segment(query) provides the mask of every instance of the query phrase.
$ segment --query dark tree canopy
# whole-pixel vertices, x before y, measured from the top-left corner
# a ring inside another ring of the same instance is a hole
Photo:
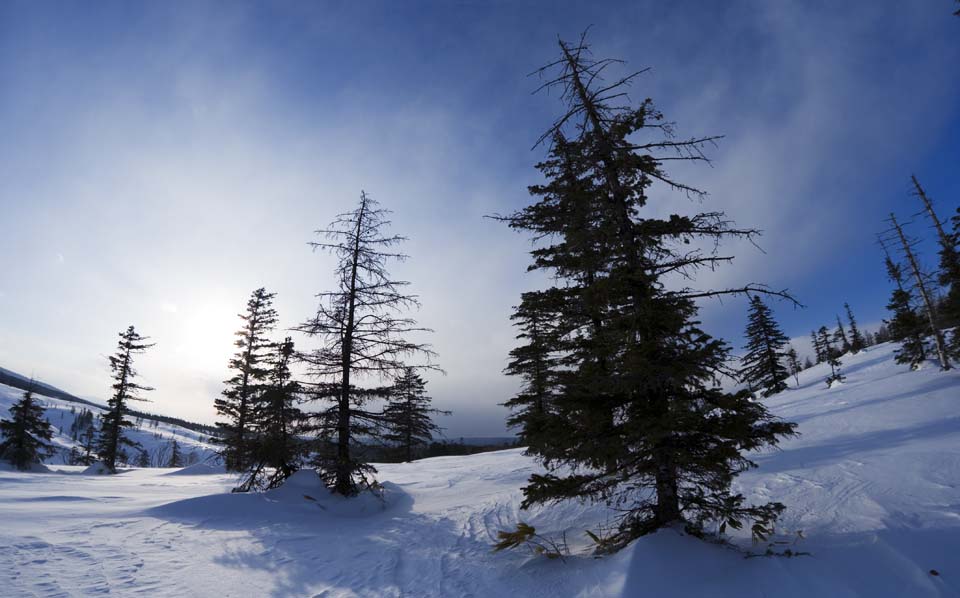
[[[307,444],[303,438],[305,415],[297,406],[301,391],[300,384],[292,378],[290,366],[295,354],[294,342],[288,336],[283,342],[272,345],[271,350],[264,362],[269,371],[269,376],[262,391],[256,397],[252,407],[252,437],[248,454],[249,460],[245,478],[237,490],[244,491],[252,489],[269,489],[277,487],[291,475],[301,468],[307,451]]]
[[[530,450],[549,470],[531,477],[522,506],[571,498],[607,500],[622,511],[617,533],[604,546],[614,550],[639,535],[684,520],[697,530],[709,521],[739,523],[752,519],[759,534],[784,507],[776,503],[752,506],[730,488],[734,475],[754,466],[744,452],[777,443],[779,437],[793,432],[793,424],[779,422],[745,392],[727,394],[717,384],[729,355],[728,347],[699,328],[695,299],[739,292],[767,292],[755,285],[717,291],[667,287],[665,278],[674,275],[692,282],[698,269],[717,265],[733,258],[700,249],[700,241],[718,242],[727,237],[751,237],[755,231],[736,229],[718,212],[660,217],[643,212],[654,190],[672,189],[700,198],[704,193],[669,177],[663,166],[670,159],[704,160],[703,147],[715,138],[674,140],[671,127],[648,99],[634,107],[621,106],[630,76],[604,84],[600,76],[617,61],[593,59],[583,41],[576,45],[560,42],[560,59],[541,70],[547,88],[559,88],[566,111],[541,138],[549,143],[548,157],[538,166],[546,181],[529,189],[536,202],[500,220],[536,238],[531,269],[548,271],[558,283],[545,291],[524,294],[514,316],[525,344],[512,352],[508,371],[524,377],[524,389],[510,404]]]
[[[413,340],[413,336],[426,331],[404,313],[419,306],[416,296],[404,292],[409,283],[392,278],[387,269],[388,262],[407,258],[392,249],[406,239],[400,236],[386,234],[388,211],[362,191],[358,205],[353,211],[341,214],[327,229],[316,231],[327,240],[310,244],[331,252],[337,259],[335,290],[319,293],[320,302],[317,313],[296,329],[321,343],[317,349],[298,354],[313,380],[309,387],[311,397],[327,405],[314,416],[314,428],[319,434],[320,445],[315,461],[325,482],[338,494],[350,496],[373,486],[374,467],[355,456],[351,449],[351,442],[380,437],[385,422],[383,414],[370,408],[371,401],[388,397],[390,381],[409,367],[405,360],[414,357],[432,358],[433,354],[428,345]]]
[[[107,403],[107,412],[103,414],[97,442],[98,456],[110,471],[116,471],[116,466],[123,455],[125,446],[135,448],[139,445],[123,434],[123,429],[134,427],[134,423],[126,418],[130,414],[129,402],[134,401],[148,401],[140,394],[155,389],[140,384],[135,381],[138,375],[133,363],[136,356],[143,353],[155,344],[148,343],[149,337],[140,336],[133,326],[129,326],[127,330],[119,334],[120,338],[116,354],[108,357],[114,382],[112,386],[113,394]]]
[[[866,339],[860,331],[849,303],[844,303],[844,305],[850,330],[850,350],[855,354],[863,350],[867,345]]]
[[[252,292],[245,313],[239,315],[244,324],[235,334],[237,351],[228,364],[235,374],[225,382],[226,386],[221,396],[215,400],[215,407],[219,416],[226,420],[217,422],[218,434],[217,441],[223,446],[222,455],[227,469],[231,471],[246,471],[252,464],[253,437],[255,424],[254,404],[259,394],[263,392],[265,384],[270,372],[267,360],[272,348],[268,335],[276,326],[277,314],[272,305],[275,294],[260,288]]]
[[[20,470],[28,470],[31,465],[39,463],[53,454],[53,447],[50,441],[53,435],[52,427],[44,416],[44,410],[33,395],[32,389],[28,388],[20,399],[9,408],[10,419],[0,421],[0,459],[6,460]]]
[[[789,342],[788,337],[784,334],[775,320],[770,309],[759,296],[754,295],[750,299],[750,306],[746,331],[747,344],[745,348],[747,352],[741,360],[740,378],[752,389],[759,391],[765,398],[787,389],[786,381],[790,375],[784,363],[788,357],[785,348]]]
[[[450,411],[443,411],[431,407],[431,398],[426,395],[426,383],[414,368],[408,368],[396,379],[391,391],[388,403],[383,412],[387,430],[384,435],[384,440],[399,448],[401,452],[403,460],[408,462],[413,460],[416,450],[429,444],[442,429],[433,422],[432,415],[450,415]]]
[[[842,383],[845,378],[842,374],[841,368],[842,364],[840,358],[842,352],[840,348],[833,346],[831,336],[826,326],[822,326],[817,332],[818,341],[825,355],[825,360],[829,365],[831,369],[831,374],[825,379],[828,389],[836,383]],[[834,334],[835,339],[838,336]]]

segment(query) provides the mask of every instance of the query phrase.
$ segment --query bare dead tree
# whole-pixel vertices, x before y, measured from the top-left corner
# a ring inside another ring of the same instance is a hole
[[[338,494],[349,496],[376,485],[370,476],[376,471],[372,465],[359,461],[351,452],[351,440],[380,437],[385,421],[382,413],[369,408],[371,401],[389,396],[391,380],[406,370],[408,359],[418,357],[426,362],[414,368],[438,369],[431,361],[435,355],[429,345],[411,340],[411,335],[429,331],[404,313],[420,306],[416,296],[404,291],[409,282],[392,279],[387,270],[388,261],[403,261],[407,256],[393,250],[405,237],[384,234],[389,212],[362,191],[359,204],[353,211],[339,215],[328,228],[315,231],[326,240],[310,243],[313,248],[329,251],[338,259],[336,271],[337,290],[319,293],[320,303],[316,314],[295,329],[321,342],[315,350],[297,354],[314,382],[307,385],[307,392],[315,400],[328,403],[327,407],[315,414],[313,428],[319,435],[319,452],[316,463],[325,482]],[[369,383],[361,388],[360,381]]]
[[[924,273],[920,266],[913,249],[917,243],[908,237],[892,212],[888,220],[892,227],[889,232],[895,233],[897,239],[915,281],[915,287],[922,300],[925,313],[930,325],[941,369],[946,370],[952,369],[946,352],[943,334],[940,328],[934,302]]]

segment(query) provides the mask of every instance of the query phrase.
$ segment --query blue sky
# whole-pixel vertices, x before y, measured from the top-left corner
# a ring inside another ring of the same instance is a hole
[[[105,355],[113,351],[117,332],[132,323],[158,343],[139,365],[146,381],[156,386],[151,410],[211,422],[240,312],[250,291],[262,285],[277,293],[282,326],[294,326],[313,312],[314,294],[332,285],[331,260],[308,249],[311,232],[354,204],[362,187],[394,212],[395,231],[408,236],[410,260],[395,270],[423,300],[419,320],[437,331],[431,338],[448,375],[430,377],[437,405],[458,413],[442,422],[452,436],[502,434],[503,408],[516,383],[500,375],[514,337],[507,318],[521,291],[539,284],[526,270],[528,242],[483,216],[523,206],[543,149],[529,149],[561,107],[553,95],[530,95],[538,82],[526,75],[555,56],[557,35],[572,39],[589,24],[596,55],[624,58],[630,68],[653,67],[634,85],[634,98],[651,97],[684,136],[723,135],[711,166],[678,166],[673,173],[711,193],[704,208],[723,210],[741,225],[764,229],[761,252],[747,245],[727,246],[737,262],[698,281],[704,287],[755,281],[793,290],[807,309],[774,306],[788,334],[802,337],[851,303],[863,324],[883,319],[888,287],[874,239],[891,209],[906,218],[918,210],[909,194],[909,174],[916,173],[945,216],[960,204],[960,21],[947,0],[819,2],[742,0],[730,2],[267,2],[0,3],[0,262],[0,365],[103,401],[109,392]],[[706,329],[739,347],[746,310],[744,299],[703,305]],[[660,213],[695,209],[686,198],[661,191],[649,206]]]

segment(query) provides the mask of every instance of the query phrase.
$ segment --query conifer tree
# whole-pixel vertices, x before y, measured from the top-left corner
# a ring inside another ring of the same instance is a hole
[[[560,353],[558,347],[565,337],[558,329],[562,309],[568,298],[565,289],[550,289],[524,293],[511,318],[520,332],[516,338],[527,343],[511,350],[509,362],[505,373],[523,378],[523,385],[518,393],[503,405],[512,411],[507,423],[509,427],[519,428],[519,441],[534,453],[542,440],[551,441],[543,435],[549,435],[548,423],[553,412],[552,404],[563,374],[558,357]]]
[[[841,355],[850,352],[852,348],[839,316],[840,315],[836,315],[837,329],[834,334],[834,338],[838,343],[839,347],[838,350]]]
[[[807,356],[804,360],[803,369],[809,369],[813,367],[815,365],[809,356]]]
[[[811,341],[812,347],[815,353],[816,360],[816,364],[822,363],[825,359],[824,351],[817,334],[815,331],[811,331]]]
[[[267,363],[270,370],[270,377],[265,390],[258,398],[255,411],[256,433],[251,452],[251,463],[245,479],[236,490],[241,491],[276,488],[291,475],[301,468],[307,448],[300,435],[303,430],[305,416],[297,406],[301,391],[299,383],[292,379],[290,364],[295,355],[294,343],[288,336],[283,342],[275,344]]]
[[[380,437],[384,422],[383,414],[368,408],[372,400],[387,398],[389,381],[407,368],[405,360],[412,356],[433,357],[429,345],[410,340],[411,335],[426,331],[403,312],[420,306],[416,296],[403,292],[408,282],[392,279],[387,270],[388,261],[407,258],[391,249],[406,238],[385,235],[388,211],[378,207],[378,203],[361,191],[359,205],[352,211],[338,216],[328,229],[317,231],[327,241],[311,243],[312,247],[330,251],[339,260],[336,270],[337,290],[318,294],[321,300],[316,314],[296,329],[321,342],[319,349],[300,354],[300,360],[307,365],[309,375],[316,381],[310,384],[311,397],[330,404],[314,417],[322,445],[315,459],[322,478],[333,491],[343,496],[353,496],[363,489],[374,488],[374,467],[357,457],[350,447],[357,439]],[[359,386],[363,380],[371,386]]]
[[[260,287],[252,293],[245,313],[239,315],[244,325],[235,333],[237,352],[228,365],[237,373],[225,382],[227,386],[215,403],[216,412],[227,420],[217,422],[218,441],[224,448],[222,453],[226,468],[231,471],[245,471],[251,464],[252,436],[254,423],[253,408],[258,395],[263,389],[263,385],[270,372],[264,362],[272,346],[267,336],[276,327],[277,315],[271,304],[275,295]]]
[[[413,461],[415,450],[419,447],[428,445],[441,428],[433,422],[431,415],[450,415],[450,411],[443,411],[431,407],[431,398],[426,395],[425,387],[426,383],[413,368],[407,368],[396,380],[391,391],[390,399],[384,411],[387,431],[384,435],[384,440],[399,448],[405,462]]]
[[[825,380],[828,388],[832,387],[834,383],[842,383],[845,378],[842,374],[841,369],[842,364],[840,358],[841,353],[839,348],[833,346],[829,332],[825,325],[818,330],[818,339],[826,357],[825,361],[830,365],[831,373]]]
[[[919,295],[929,332],[934,341],[934,346],[941,370],[949,370],[951,367],[945,342],[927,278],[921,268],[913,250],[915,242],[907,237],[895,216],[891,212],[889,220],[892,226],[891,232],[899,242],[903,254],[907,261],[907,265],[914,281],[914,287]]]
[[[856,321],[849,304],[845,302],[844,305],[850,329],[850,351],[855,354],[863,350],[868,345],[864,337],[861,333],[857,325]]]
[[[747,352],[741,361],[740,378],[754,388],[760,389],[763,397],[767,397],[787,389],[786,381],[790,375],[783,362],[787,355],[785,348],[789,340],[779,327],[770,310],[758,295],[750,296],[750,307],[746,331],[747,343],[745,348]]]
[[[178,468],[183,466],[183,458],[178,441],[174,438],[173,438],[170,445],[170,456],[165,466],[169,468]]]
[[[552,390],[545,425],[550,430],[531,451],[547,467],[547,473],[533,475],[524,490],[523,507],[567,498],[609,500],[623,513],[617,529],[602,548],[613,551],[641,534],[684,521],[697,530],[708,521],[739,522],[751,519],[760,535],[783,508],[779,503],[752,506],[730,488],[735,475],[755,465],[743,453],[776,442],[781,435],[793,433],[794,425],[776,420],[745,392],[726,393],[715,383],[730,353],[727,346],[698,328],[696,299],[730,293],[764,292],[756,285],[717,291],[667,288],[664,280],[670,273],[692,278],[697,269],[732,259],[696,249],[698,240],[752,235],[754,231],[734,229],[718,212],[662,218],[640,213],[649,200],[655,182],[700,197],[702,192],[671,179],[663,168],[663,151],[680,158],[701,159],[706,138],[678,141],[671,138],[641,139],[644,134],[670,133],[670,127],[648,99],[635,108],[613,106],[631,76],[606,86],[599,74],[615,61],[591,59],[583,40],[576,46],[560,41],[561,58],[539,72],[551,75],[545,87],[559,87],[567,110],[541,138],[551,143],[547,159],[538,166],[547,182],[530,188],[536,203],[501,219],[545,242],[532,251],[533,269],[550,271],[567,300],[559,309],[553,300],[543,306],[536,295],[525,295],[516,311],[527,322],[535,310],[555,326],[561,341],[552,346],[562,375]]]
[[[803,368],[799,359],[798,353],[794,347],[790,346],[786,354],[787,362],[789,367],[790,373],[794,376],[796,385],[799,387],[799,373]]]
[[[920,199],[925,211],[932,223],[936,231],[939,245],[939,267],[937,279],[945,291],[937,311],[942,325],[948,327],[960,325],[960,248],[958,244],[960,240],[956,234],[956,224],[952,234],[946,231],[934,208],[931,200],[926,193],[915,176],[911,176],[911,181],[914,187],[914,195]],[[956,341],[956,333],[953,340]]]
[[[117,464],[124,454],[123,446],[138,447],[136,443],[124,435],[123,430],[133,426],[133,422],[126,418],[130,411],[129,401],[148,401],[139,394],[155,389],[140,384],[135,381],[138,375],[133,364],[135,356],[143,353],[155,344],[146,342],[150,338],[142,336],[136,332],[134,326],[130,326],[127,330],[119,334],[120,338],[116,354],[108,357],[114,382],[112,386],[113,394],[107,404],[107,411],[102,417],[97,443],[98,456],[110,471],[115,472]]]
[[[32,464],[37,464],[53,454],[53,446],[50,442],[54,433],[51,426],[44,416],[44,408],[33,398],[32,381],[21,398],[9,408],[10,420],[0,420],[0,458],[7,461],[20,470],[29,470]]]

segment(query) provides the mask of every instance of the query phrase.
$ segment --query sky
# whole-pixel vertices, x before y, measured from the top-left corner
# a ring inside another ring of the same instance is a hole
[[[803,339],[850,304],[862,325],[880,323],[890,289],[874,239],[891,211],[908,221],[920,208],[910,195],[909,176],[916,173],[944,217],[960,204],[960,24],[948,0],[767,1],[483,2],[36,2],[7,0],[0,7],[0,365],[101,402],[110,395],[107,356],[115,350],[118,332],[133,324],[157,344],[136,363],[145,383],[156,387],[145,410],[211,423],[245,300],[261,285],[275,293],[281,328],[294,327],[316,311],[316,294],[334,286],[332,258],[309,250],[313,232],[356,204],[362,189],[393,211],[392,231],[410,238],[403,248],[411,258],[392,270],[421,300],[418,322],[436,331],[428,337],[446,374],[427,375],[436,406],[455,413],[439,421],[450,437],[504,435],[504,407],[518,383],[501,374],[516,340],[508,318],[521,293],[543,281],[526,270],[530,240],[485,216],[516,210],[530,202],[526,187],[541,180],[534,166],[546,150],[531,147],[562,109],[556,94],[532,93],[540,83],[528,74],[557,56],[557,38],[574,39],[587,27],[595,56],[625,59],[624,71],[651,67],[631,88],[632,99],[652,98],[681,136],[723,135],[706,164],[670,166],[670,174],[709,193],[702,206],[660,188],[648,206],[657,215],[694,209],[722,210],[739,225],[764,230],[758,248],[736,243],[723,247],[736,261],[695,281],[700,289],[755,282],[790,290],[806,307],[772,304],[786,334]],[[703,327],[739,350],[746,317],[745,298],[703,303]],[[909,229],[916,236],[933,237],[919,218]],[[925,244],[924,259],[934,265],[933,246]]]

